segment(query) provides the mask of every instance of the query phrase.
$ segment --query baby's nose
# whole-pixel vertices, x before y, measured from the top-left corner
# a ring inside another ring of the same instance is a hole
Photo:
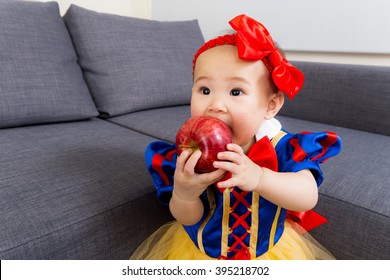
[[[226,112],[227,110],[226,105],[222,97],[218,96],[214,96],[214,97],[209,105],[208,110],[212,112]]]

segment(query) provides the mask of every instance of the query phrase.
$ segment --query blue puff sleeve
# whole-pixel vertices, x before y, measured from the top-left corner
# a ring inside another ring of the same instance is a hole
[[[304,132],[297,134],[288,133],[280,140],[276,146],[276,151],[278,159],[279,172],[297,172],[306,169],[311,170],[316,180],[318,186],[320,186],[323,180],[323,175],[319,165],[330,158],[338,154],[341,149],[341,140],[335,133],[328,131],[315,133]]]
[[[176,166],[177,153],[175,145],[173,145],[160,141],[149,143],[145,153],[146,165],[152,177],[153,182],[155,187],[157,191],[157,197],[159,201],[163,204],[168,205],[172,193],[173,187],[173,178]]]

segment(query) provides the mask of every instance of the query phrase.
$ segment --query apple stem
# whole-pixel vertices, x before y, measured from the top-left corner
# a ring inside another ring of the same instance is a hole
[[[191,145],[179,145],[179,148],[181,149],[185,148],[184,149],[190,148],[189,149],[191,148],[192,150],[193,146]]]
[[[197,142],[191,141],[190,144],[183,144],[179,145],[179,149],[191,149],[192,152],[194,152],[199,149],[198,145],[195,143]]]

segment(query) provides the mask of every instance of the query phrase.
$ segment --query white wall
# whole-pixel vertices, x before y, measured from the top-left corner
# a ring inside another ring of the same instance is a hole
[[[94,11],[115,14],[125,16],[131,16],[151,19],[151,0],[52,0],[58,2],[60,8],[60,12],[62,16],[71,4],[74,4]],[[51,0],[25,0],[28,1],[36,1],[45,2]]]
[[[82,7],[101,12],[159,20],[165,20],[170,21],[179,20],[198,19],[205,39],[213,37],[229,27],[228,20],[241,13],[245,13],[262,22],[270,31],[274,38],[281,45],[289,59],[343,63],[381,65],[390,66],[390,0],[57,0],[60,6],[61,14],[64,14],[71,3]],[[30,1],[48,1],[46,0],[26,0]]]
[[[161,20],[175,20],[198,19],[201,28],[206,40],[217,35],[222,31],[229,28],[228,21],[238,14],[244,13],[257,19],[263,23],[286,52],[288,58],[292,59],[359,64],[390,65],[390,0],[271,0],[186,0],[152,0],[152,19]]]

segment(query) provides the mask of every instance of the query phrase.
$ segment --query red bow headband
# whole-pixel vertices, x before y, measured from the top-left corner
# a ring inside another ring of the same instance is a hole
[[[221,45],[233,45],[237,46],[238,52],[238,56],[241,60],[252,61],[261,60],[270,72],[275,85],[291,99],[295,96],[302,87],[304,81],[304,77],[303,73],[292,65],[283,57],[281,53],[276,47],[273,40],[268,31],[262,24],[245,15],[240,15],[228,22],[237,33],[235,34],[229,34],[212,39],[204,44],[196,53],[193,60],[193,70],[194,70],[197,59],[201,53],[211,48]]]

